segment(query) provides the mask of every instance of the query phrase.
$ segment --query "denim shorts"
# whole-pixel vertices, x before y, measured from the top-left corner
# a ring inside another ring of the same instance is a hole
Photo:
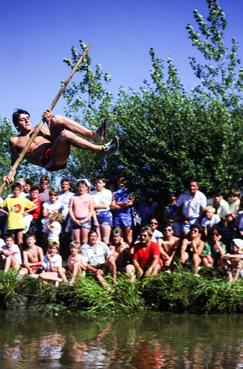
[[[99,224],[99,226],[112,226],[112,215],[111,211],[107,210],[103,210],[105,211],[99,211],[101,212],[97,213],[97,220]]]
[[[76,224],[75,222],[71,221],[71,228],[72,230],[83,229],[91,229],[91,222],[90,220],[86,222],[81,225]],[[76,219],[81,220],[85,218],[86,217],[81,217]]]
[[[132,227],[133,223],[132,215],[130,214],[125,214],[119,213],[121,214],[115,214],[113,217],[113,227]]]

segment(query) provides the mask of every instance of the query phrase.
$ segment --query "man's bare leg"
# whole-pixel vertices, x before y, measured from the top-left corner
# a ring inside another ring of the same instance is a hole
[[[94,132],[78,123],[71,119],[63,116],[61,115],[52,115],[51,111],[47,110],[43,115],[43,119],[46,121],[49,126],[51,134],[55,137],[57,137],[63,129],[66,129],[74,133],[79,134],[83,136],[91,139],[95,141],[98,141],[103,142],[105,134],[107,120],[104,120],[99,128]]]

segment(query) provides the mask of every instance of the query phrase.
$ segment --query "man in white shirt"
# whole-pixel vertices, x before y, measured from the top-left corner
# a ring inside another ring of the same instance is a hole
[[[182,227],[184,234],[188,233],[191,225],[200,222],[200,217],[205,209],[207,205],[207,199],[205,195],[199,190],[199,185],[197,180],[192,179],[189,183],[188,190],[179,196],[176,202],[176,204],[181,210],[182,217],[181,218]]]
[[[225,218],[229,213],[230,215],[230,210],[229,203],[225,200],[224,199],[224,195],[223,191],[219,190],[213,194],[213,206],[214,206],[216,210],[216,214],[222,219],[226,219]]]

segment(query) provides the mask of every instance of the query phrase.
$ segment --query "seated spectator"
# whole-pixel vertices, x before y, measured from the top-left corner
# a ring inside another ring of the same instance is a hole
[[[210,236],[210,240],[204,244],[204,247],[201,255],[202,263],[205,267],[209,267],[210,268],[214,267],[216,269],[222,269],[223,265],[223,257],[226,253],[226,247],[221,241],[222,239],[221,230],[219,227],[215,226],[212,229]]]
[[[9,235],[8,234],[5,238],[5,244],[3,244],[0,248],[0,256],[1,264],[3,265],[5,273],[9,271],[11,269],[15,270],[19,270],[22,262],[21,253],[19,247],[13,242],[15,242],[13,237]]]
[[[112,214],[110,210],[112,199],[112,193],[109,189],[105,188],[106,184],[105,178],[100,176],[101,177],[97,177],[95,183],[96,191],[92,193],[94,203],[94,207],[98,224],[98,229],[99,237],[104,243],[108,244],[110,239],[111,229],[113,221]]]
[[[23,252],[23,265],[19,272],[18,276],[18,280],[22,279],[24,276],[28,274],[33,277],[39,277],[38,273],[41,273],[43,266],[43,259],[44,257],[42,248],[36,245],[36,239],[34,235],[29,235],[26,240],[27,246],[27,250],[26,248]]]
[[[210,236],[211,228],[220,223],[221,219],[218,214],[215,214],[216,210],[214,207],[209,205],[209,206],[206,207],[205,211],[205,215],[202,219],[201,221],[201,225],[203,229],[203,233],[204,233],[206,239],[211,237]]]
[[[128,244],[124,242],[122,235],[123,235],[122,230],[118,227],[113,229],[112,234],[112,239],[109,247],[113,254],[115,259],[118,274],[119,273],[127,273],[127,274],[131,279],[133,282],[135,279],[135,269],[133,263],[133,258]]]
[[[68,271],[72,273],[72,276],[70,281],[70,285],[74,284],[77,277],[83,277],[85,276],[85,272],[87,268],[87,264],[84,259],[80,253],[80,245],[77,241],[72,241],[70,244],[70,254],[67,261],[67,265]]]
[[[91,230],[88,235],[88,243],[81,246],[81,254],[87,264],[87,273],[92,276],[95,276],[102,286],[108,290],[111,291],[109,286],[104,277],[109,270],[115,283],[116,279],[116,263],[111,251],[107,245],[103,242],[98,240],[98,234],[96,230]]]
[[[181,254],[180,261],[184,264],[190,262],[192,263],[194,272],[194,275],[198,277],[199,275],[199,267],[201,263],[201,254],[203,250],[204,246],[204,243],[201,238],[202,234],[202,230],[201,226],[197,224],[193,224],[190,228],[190,231],[187,237],[183,239],[181,249]]]
[[[59,246],[57,243],[53,243],[52,245],[48,247],[47,253],[44,257],[43,262],[43,270],[39,276],[42,280],[47,281],[51,281],[55,282],[55,285],[58,286],[60,281],[61,282],[67,282],[66,273],[65,275],[65,270],[62,266],[62,258],[60,254],[59,253]]]
[[[0,205],[1,209],[0,211],[4,212],[7,216],[8,223],[7,227],[8,233],[14,234],[14,240],[17,245],[22,249],[24,241],[23,234],[23,230],[25,229],[24,216],[36,208],[35,204],[26,198],[20,195],[21,189],[21,185],[15,182],[12,186],[12,196],[7,197]]]
[[[228,278],[230,283],[232,283],[239,279],[239,278],[243,278],[243,240],[241,239],[233,239],[232,242],[231,249],[231,253],[229,254],[224,255],[224,259],[226,260],[225,267],[227,272]]]
[[[227,201],[224,198],[224,193],[222,190],[218,190],[214,192],[213,197],[213,206],[216,210],[216,214],[222,219],[226,219],[224,218],[230,213],[229,209],[229,205]]]
[[[159,245],[155,242],[152,241],[152,231],[150,227],[146,226],[141,229],[140,234],[140,241],[134,245],[133,261],[136,273],[138,279],[145,276],[155,276],[160,272],[162,264],[160,258],[160,254]]]
[[[165,223],[163,229],[164,234],[164,238],[162,241],[161,247],[160,249],[164,267],[165,267],[165,271],[170,271],[178,249],[180,245],[180,238],[174,236],[174,231],[172,226],[171,223]]]
[[[233,189],[235,188],[231,189],[230,194],[228,199],[229,209],[229,213],[236,217],[239,210],[240,204],[240,196],[241,194],[239,189]]]
[[[93,199],[89,192],[91,185],[87,179],[80,179],[77,184],[77,194],[71,197],[70,201],[69,212],[71,219],[72,239],[77,242],[83,244],[88,242],[88,235],[90,231],[91,227],[91,219],[93,215],[94,211],[94,206]]]

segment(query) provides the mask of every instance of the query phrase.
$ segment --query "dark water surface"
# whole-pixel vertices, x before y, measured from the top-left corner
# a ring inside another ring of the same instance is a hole
[[[108,317],[103,320],[82,318],[68,315],[64,317],[55,316],[50,318],[35,314],[14,312],[0,312],[0,369],[18,369],[22,368],[41,369],[87,368],[94,369],[102,368],[119,369],[157,369],[161,368],[196,369],[206,368],[219,369],[243,369],[243,320],[241,315],[224,315],[204,316],[182,315],[152,314],[148,316],[136,316],[112,319]]]

